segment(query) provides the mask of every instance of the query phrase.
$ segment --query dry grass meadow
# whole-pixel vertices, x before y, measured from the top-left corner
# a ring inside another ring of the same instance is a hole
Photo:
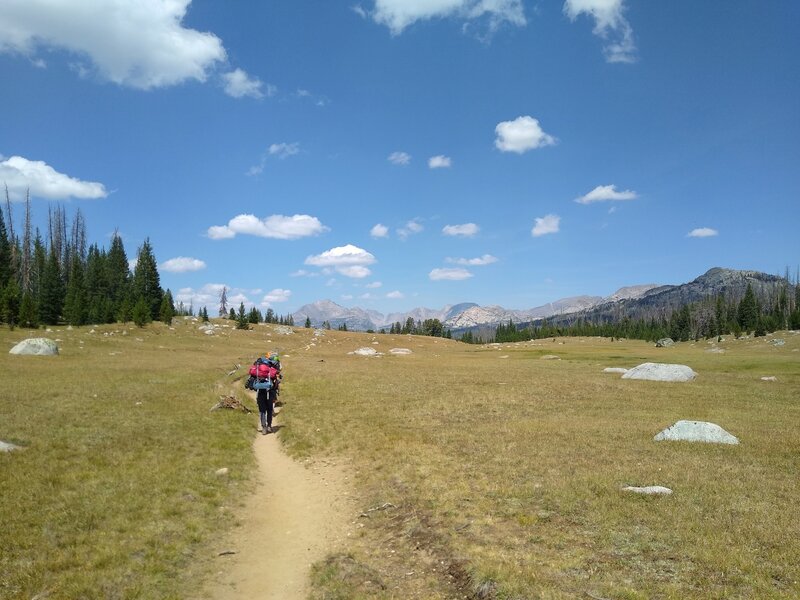
[[[62,339],[58,358],[1,356],[0,439],[25,446],[23,451],[0,455],[0,598],[187,598],[197,591],[212,568],[213,540],[234,522],[230,514],[250,488],[255,417],[226,411],[208,412],[220,394],[233,390],[244,400],[242,385],[227,374],[234,363],[248,363],[256,352],[278,348],[285,356],[281,439],[292,456],[316,460],[331,456],[346,460],[363,513],[352,515],[356,532],[348,548],[313,567],[314,598],[477,598],[481,599],[566,598],[800,598],[800,522],[797,517],[800,463],[800,335],[784,332],[785,346],[773,346],[768,338],[722,341],[723,353],[710,353],[707,341],[661,349],[644,342],[572,337],[497,346],[472,346],[441,339],[328,331],[321,336],[300,327],[284,337],[265,324],[248,333],[228,329],[209,337],[181,319],[174,328],[114,326],[32,333]],[[711,420],[740,438],[740,446],[654,442],[653,435],[680,419]],[[601,371],[608,366],[631,367],[646,361],[686,363],[700,375],[691,383],[632,382]],[[670,497],[643,497],[619,491],[623,485],[664,485],[675,490]],[[6,349],[31,332],[1,330],[0,337]],[[385,354],[373,358],[347,354],[365,345]],[[412,349],[411,355],[390,355],[390,348]],[[231,474],[222,479],[213,473],[225,465]]]

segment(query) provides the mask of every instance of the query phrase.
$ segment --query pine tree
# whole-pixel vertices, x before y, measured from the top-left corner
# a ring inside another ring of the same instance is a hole
[[[220,296],[219,305],[219,316],[224,318],[227,314],[227,290],[225,286],[223,286]]]
[[[209,322],[208,312],[206,306],[203,306],[201,313],[201,318],[202,322]]]
[[[4,219],[2,210],[0,210],[0,292],[4,291],[10,280],[14,275],[13,270],[11,244],[8,235]]]
[[[286,325],[292,327],[295,325],[293,317],[293,315],[289,314],[286,319]]]
[[[238,313],[235,317],[237,329],[248,330],[249,328],[248,317],[245,310],[244,304],[242,301],[239,308]],[[232,313],[234,308],[231,308]]]
[[[737,321],[741,328],[746,332],[751,332],[757,327],[759,315],[758,304],[750,283],[748,283],[745,294],[739,305],[737,313]]]
[[[77,256],[72,259],[72,266],[64,303],[64,319],[68,324],[78,326],[86,323],[87,311],[86,293],[83,269],[84,268],[80,260]]]
[[[228,315],[228,319],[232,321],[235,321],[236,319],[236,312],[233,307],[231,307]]]
[[[150,314],[150,320],[158,319],[164,292],[160,285],[160,279],[155,258],[148,237],[139,249],[138,256],[133,278],[133,289],[134,297],[138,299],[144,299]]]
[[[107,296],[111,302],[111,313],[118,319],[123,322],[129,321],[131,317],[131,310],[130,299],[127,307],[123,307],[123,301],[130,296],[130,284],[131,278],[129,264],[122,240],[116,230],[112,237],[111,246],[105,261],[105,277],[107,288]]]
[[[311,322],[310,317],[307,316],[305,322],[304,327],[307,328],[311,328]]]
[[[85,273],[85,282],[87,313],[87,322],[95,324],[107,322],[113,318],[113,311],[109,299],[110,294],[109,290],[107,262],[107,255],[99,250],[97,245],[91,245],[88,250]]]
[[[45,267],[44,275],[42,280],[41,289],[39,300],[39,313],[40,321],[48,325],[56,325],[61,316],[65,295],[65,291],[59,267],[59,259],[54,248],[51,247]]]
[[[15,277],[11,277],[2,293],[0,305],[3,321],[8,324],[11,330],[17,325],[20,305],[20,290]]]
[[[27,328],[38,328],[37,308],[35,300],[31,292],[23,292],[19,308],[18,322],[19,326]]]
[[[167,325],[170,325],[175,315],[175,309],[172,295],[170,290],[168,288],[163,297],[159,312],[159,319]]]
[[[133,321],[137,326],[142,327],[146,324],[152,321],[149,305],[148,304],[144,297],[139,297],[132,310],[132,317]]]

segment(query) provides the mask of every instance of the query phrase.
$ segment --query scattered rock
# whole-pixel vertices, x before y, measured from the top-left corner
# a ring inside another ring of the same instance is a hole
[[[353,354],[363,356],[374,356],[378,354],[374,348],[368,347],[362,347],[348,354]]]
[[[502,359],[508,359],[509,357],[509,355],[503,355],[498,358]]]
[[[679,382],[683,382],[692,380],[698,375],[690,367],[683,365],[663,363],[651,363],[647,362],[637,366],[622,375],[622,379],[632,379],[658,381]]]
[[[17,343],[9,352],[10,354],[21,355],[58,355],[59,353],[57,344],[52,340],[48,338],[30,338]]]
[[[321,337],[325,336],[325,334],[324,330],[316,329],[314,332],[314,336],[317,337]]]
[[[627,486],[622,488],[623,491],[631,492],[640,494],[649,495],[668,495],[672,494],[672,490],[669,488],[661,486],[651,486],[639,487],[631,486]]]
[[[393,348],[389,350],[390,354],[399,355],[407,355],[412,354],[412,350],[405,348]]]
[[[280,335],[293,335],[294,331],[288,326],[283,325],[279,325],[274,328],[274,332]]]
[[[669,338],[663,338],[656,341],[656,347],[670,347],[674,346],[675,343],[673,339]]]
[[[206,329],[204,332],[205,335],[214,335],[215,333],[213,329]]]
[[[711,353],[715,353],[722,354],[726,352],[726,350],[725,349],[714,346],[714,347],[707,349],[706,352]]]
[[[769,341],[770,344],[777,347],[780,346],[784,346],[785,344],[785,340],[783,339],[777,338]]]
[[[21,449],[20,448],[20,447],[14,444],[1,441],[0,442],[0,452],[10,452]]]
[[[763,381],[770,381],[774,382],[778,381],[777,377],[775,376],[762,376],[760,379]]]
[[[229,470],[226,466],[222,468],[218,469],[215,471],[215,475],[219,477],[227,476],[229,474]]]
[[[619,367],[608,367],[603,369],[604,374],[605,373],[619,373],[623,374],[628,372],[628,369]]]
[[[739,440],[734,436],[716,424],[708,422],[681,420],[654,436],[654,441],[685,441],[730,444],[734,445],[739,444]]]
[[[561,360],[559,356],[551,354],[547,354],[540,357],[541,360]]]

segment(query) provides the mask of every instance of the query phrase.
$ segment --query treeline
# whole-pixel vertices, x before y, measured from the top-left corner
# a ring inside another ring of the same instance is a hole
[[[516,342],[560,336],[595,336],[653,341],[667,337],[677,341],[708,339],[725,335],[732,335],[738,338],[743,334],[761,336],[781,329],[800,329],[800,285],[790,286],[788,276],[772,302],[759,300],[749,283],[741,300],[727,299],[723,293],[698,302],[684,304],[667,316],[636,319],[624,317],[615,321],[596,322],[580,317],[570,323],[552,324],[545,320],[522,326],[510,322],[497,326],[493,338],[485,339],[467,331],[460,339],[467,343]]]
[[[446,329],[441,321],[435,318],[415,321],[412,317],[408,317],[403,325],[398,321],[392,324],[388,333],[393,334],[405,334],[420,335],[434,337],[452,338],[452,334],[450,329]],[[381,329],[380,333],[385,333],[385,329]]]
[[[37,228],[33,231],[29,197],[24,204],[23,228],[19,235],[15,231],[11,204],[6,194],[5,217],[0,209],[0,321],[12,328],[16,326],[31,328],[62,323],[77,325],[135,321],[140,326],[155,319],[169,323],[177,313],[170,290],[162,290],[156,261],[148,238],[138,250],[136,264],[132,273],[121,237],[115,231],[108,250],[95,244],[87,246],[86,225],[79,209],[69,224],[64,207],[49,207],[46,237]],[[187,312],[181,304],[178,311]]]

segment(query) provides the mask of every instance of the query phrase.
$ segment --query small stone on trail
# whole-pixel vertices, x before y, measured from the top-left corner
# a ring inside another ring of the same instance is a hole
[[[760,378],[763,381],[771,381],[773,382],[778,381],[777,377],[775,376],[764,376]]]
[[[603,369],[604,374],[605,373],[625,373],[629,370],[628,369],[619,367],[608,367]]]
[[[708,422],[681,420],[657,434],[653,439],[656,441],[685,441],[728,444],[735,445],[739,444],[739,440],[731,434],[718,425]]]
[[[684,365],[661,363],[644,363],[628,371],[622,375],[622,379],[631,379],[674,382],[684,382],[693,380],[698,374],[689,367]]]
[[[226,476],[229,474],[229,470],[226,466],[215,471],[215,475],[219,477]]]
[[[661,486],[651,486],[639,487],[631,486],[627,486],[622,488],[621,490],[635,493],[647,495],[668,495],[672,494],[672,490],[668,488]]]
[[[0,452],[12,452],[12,451],[20,449],[20,447],[14,444],[1,441],[0,442]]]
[[[18,355],[58,355],[58,347],[56,343],[48,338],[30,338],[17,343],[8,353]]]

